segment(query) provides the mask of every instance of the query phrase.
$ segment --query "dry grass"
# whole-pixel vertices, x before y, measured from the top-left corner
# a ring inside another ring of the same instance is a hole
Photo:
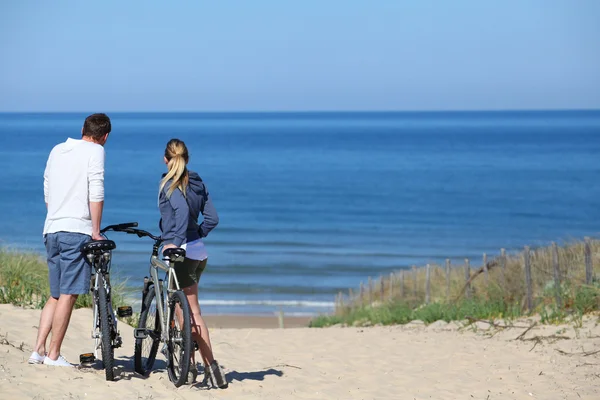
[[[0,304],[12,304],[23,307],[42,308],[49,296],[48,268],[44,259],[38,254],[0,249]],[[120,283],[112,285],[113,304],[115,308],[124,304],[125,282],[116,280]],[[78,296],[75,308],[84,308],[93,306],[90,294]]]
[[[38,308],[42,307],[49,294],[48,277],[47,268],[43,260],[38,254],[6,251],[0,249],[0,303],[9,303],[21,306]]]
[[[524,313],[530,311],[526,309],[526,288],[524,262],[525,251],[513,254],[507,254],[504,259],[499,255],[495,257],[488,257],[488,274],[484,273],[483,259],[477,263],[470,261],[470,290],[466,290],[465,263],[461,265],[452,265],[447,279],[445,266],[430,264],[430,304],[440,304],[457,305],[462,302],[467,301],[482,304],[486,302],[503,303],[508,308],[513,308],[516,304]],[[585,255],[583,242],[574,242],[558,247],[558,255],[560,284],[557,288],[554,283],[553,252],[551,246],[530,250],[530,259],[533,296],[533,312],[549,313],[559,309],[566,310],[578,308],[600,309],[600,289],[598,269],[600,265],[600,242],[592,240],[590,244],[592,264],[596,271],[591,284],[586,284],[585,273]],[[335,315],[344,316],[364,308],[374,308],[385,305],[401,303],[413,309],[426,303],[426,267],[409,270],[403,270],[375,280],[370,285],[366,283],[362,297],[360,289],[350,290],[348,295],[338,295]],[[561,304],[556,304],[556,293],[560,294]]]

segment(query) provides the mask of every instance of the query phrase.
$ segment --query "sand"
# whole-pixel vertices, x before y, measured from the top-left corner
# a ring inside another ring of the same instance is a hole
[[[532,321],[519,321],[514,328],[497,329],[481,322],[466,328],[459,324],[438,322],[428,326],[416,323],[405,326],[359,328],[355,327],[263,329],[253,328],[231,329],[213,329],[212,336],[216,355],[225,367],[230,384],[227,390],[201,388],[198,384],[177,389],[169,382],[163,358],[157,361],[155,370],[146,378],[132,372],[133,339],[131,327],[120,324],[125,346],[116,350],[119,378],[116,382],[105,382],[103,370],[93,368],[71,369],[26,364],[34,340],[40,311],[0,305],[0,399],[349,399],[600,399],[600,328],[597,317],[587,317],[579,329],[573,325],[534,327],[516,341]],[[91,318],[90,310],[75,310],[62,353],[74,363],[81,352],[89,352],[93,341],[89,338]]]
[[[209,329],[222,328],[228,329],[231,328],[261,328],[266,329],[279,328],[279,318],[277,315],[271,316],[256,316],[234,315],[209,315],[204,317]],[[286,316],[284,313],[283,318],[283,326],[286,328],[293,328],[308,327],[310,322],[310,317],[304,317]]]

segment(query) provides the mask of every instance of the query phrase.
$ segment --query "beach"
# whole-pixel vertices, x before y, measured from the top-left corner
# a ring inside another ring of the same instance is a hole
[[[514,327],[504,329],[480,322],[465,327],[460,324],[439,322],[426,326],[417,322],[402,326],[309,328],[269,328],[278,323],[275,316],[272,324],[264,320],[262,325],[248,317],[209,318],[209,326],[224,326],[210,330],[215,353],[224,367],[230,384],[227,390],[208,389],[196,384],[176,389],[168,380],[163,357],[157,360],[154,371],[146,378],[133,373],[133,345],[132,328],[124,324],[119,325],[124,345],[115,351],[119,379],[107,383],[100,367],[68,369],[26,364],[36,333],[40,311],[0,304],[0,399],[102,399],[118,397],[124,399],[287,399],[537,399],[596,399],[600,397],[600,379],[598,373],[600,358],[600,329],[598,316],[586,316],[579,324],[531,326],[536,319],[513,321]],[[89,337],[92,314],[88,308],[74,311],[63,347],[63,356],[75,363],[80,354],[91,350],[92,341]]]
[[[221,219],[219,224],[205,240],[209,261],[200,283],[199,301],[206,314],[272,315],[282,309],[288,315],[313,315],[332,312],[336,293],[359,290],[360,283],[416,266],[444,265],[446,259],[459,268],[468,257],[475,268],[481,265],[483,252],[492,260],[504,248],[509,255],[528,245],[532,248],[598,235],[600,189],[597,160],[600,149],[600,111],[495,112],[471,112],[211,113],[109,113],[115,129],[106,145],[105,205],[102,226],[134,221],[142,228],[158,235],[157,189],[165,166],[162,159],[166,142],[173,136],[185,141],[192,155],[188,167],[202,176]],[[5,210],[0,228],[0,247],[45,254],[42,230],[46,214],[42,178],[48,155],[55,144],[80,135],[84,113],[48,113],[44,114],[0,114],[0,131],[5,140],[0,165],[0,179],[8,189],[0,195],[0,209]],[[113,282],[125,282],[133,298],[140,301],[143,276],[149,276],[148,263],[153,243],[133,235],[108,231],[108,238],[116,242],[111,271]]]
[[[0,138],[0,400],[116,399],[120,400],[197,399],[600,400],[600,7],[600,1],[574,2],[419,2],[237,2],[235,7],[223,2],[66,2],[0,2]],[[43,337],[51,326],[44,350],[37,343],[38,329]]]

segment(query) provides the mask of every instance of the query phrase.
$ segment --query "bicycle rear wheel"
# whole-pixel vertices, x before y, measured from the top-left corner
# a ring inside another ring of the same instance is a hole
[[[100,344],[101,346],[102,360],[104,367],[106,380],[110,381],[114,380],[114,349],[112,345],[113,340],[110,308],[105,285],[105,279],[103,273],[98,273],[96,279],[98,279],[98,307],[100,326],[101,340]]]
[[[157,300],[154,285],[150,285],[143,304],[138,325],[139,329],[146,329],[147,335],[145,339],[136,339],[134,350],[134,363],[135,371],[140,374],[145,375],[151,370],[154,364],[156,357],[161,335],[161,326],[160,319],[157,315]]]
[[[169,377],[176,387],[183,385],[187,381],[190,365],[191,353],[193,349],[192,344],[190,311],[188,302],[185,294],[181,291],[175,291],[169,299],[170,316],[167,349],[168,369]]]

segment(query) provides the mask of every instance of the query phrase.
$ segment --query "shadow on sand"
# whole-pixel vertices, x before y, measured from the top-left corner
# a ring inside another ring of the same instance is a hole
[[[115,358],[114,363],[115,381],[137,379],[146,379],[148,375],[143,376],[135,372],[134,363],[134,357],[118,357],[120,358]],[[166,373],[166,369],[167,365],[165,360],[156,359],[150,373]],[[93,364],[87,367],[83,367],[82,370],[104,371],[103,365],[101,360],[96,360]]]
[[[283,376],[283,371],[270,368],[262,371],[249,372],[245,372],[231,371],[226,374],[227,382],[232,382],[233,380],[240,381],[248,380],[263,381],[265,377],[271,375],[279,377]]]
[[[256,381],[264,381],[266,376],[274,376],[281,377],[284,375],[283,371],[274,368],[270,368],[265,370],[248,372],[241,372],[234,370],[226,373],[226,378],[227,382],[251,380]],[[134,357],[120,357],[115,359],[114,365],[115,367],[115,381],[137,379],[147,379],[148,375],[143,376],[135,372],[134,365]],[[157,359],[154,364],[151,373],[166,373],[167,364],[165,360]],[[94,371],[98,373],[103,371],[103,365],[101,360],[96,360],[93,364],[87,367],[83,367],[82,370]],[[192,386],[199,388],[203,388],[201,381],[196,383]]]
[[[228,385],[234,381],[238,381],[240,382],[246,380],[263,381],[265,377],[271,375],[279,377],[283,376],[283,371],[270,368],[269,369],[260,371],[248,372],[239,372],[234,370],[226,373],[226,378]],[[201,381],[197,381],[193,386],[193,387],[204,390],[211,390],[212,388]]]

